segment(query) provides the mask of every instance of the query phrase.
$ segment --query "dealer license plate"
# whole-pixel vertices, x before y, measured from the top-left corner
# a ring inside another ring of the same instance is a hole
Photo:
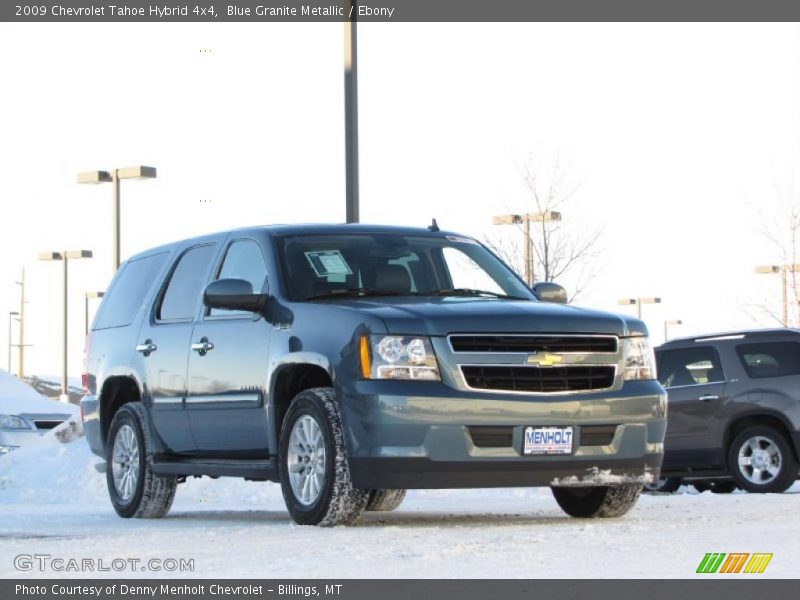
[[[573,427],[526,427],[524,431],[523,450],[523,455],[563,455],[572,454],[573,450]]]

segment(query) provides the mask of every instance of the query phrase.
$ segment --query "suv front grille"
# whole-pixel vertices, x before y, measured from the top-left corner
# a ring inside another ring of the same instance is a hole
[[[617,338],[613,336],[591,336],[527,335],[460,335],[450,335],[451,346],[454,352],[487,353],[531,353],[542,352],[565,353],[617,353]]]
[[[540,393],[549,393],[600,390],[612,387],[616,371],[615,367],[605,365],[549,367],[525,366],[493,366],[473,365],[471,366],[461,366],[462,373],[468,386],[472,389]]]

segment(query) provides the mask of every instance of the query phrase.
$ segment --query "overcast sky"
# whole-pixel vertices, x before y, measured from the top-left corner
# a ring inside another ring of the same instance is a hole
[[[747,303],[778,300],[778,278],[753,274],[754,265],[780,260],[758,230],[800,178],[800,26],[792,24],[363,24],[359,26],[359,84],[362,222],[425,226],[435,216],[442,227],[479,237],[498,233],[491,215],[529,210],[517,165],[526,161],[545,177],[556,161],[578,192],[563,212],[564,223],[579,231],[603,226],[601,271],[579,303],[613,311],[620,296],[662,296],[664,304],[643,310],[655,343],[662,340],[664,318],[685,321],[671,333],[680,335],[773,324],[748,314]],[[77,186],[76,172],[141,164],[158,167],[157,181],[123,181],[123,256],[175,239],[238,226],[284,222],[341,222],[344,218],[342,26],[337,24],[1,24],[0,29],[0,112],[4,117],[0,138],[0,338],[5,346],[8,310],[18,310],[18,272],[25,266],[28,284],[26,372],[57,374],[60,368],[60,272],[57,264],[36,262],[39,250],[93,249],[94,260],[70,263],[70,373],[79,376],[83,343],[83,292],[105,289],[111,275],[111,186]]]

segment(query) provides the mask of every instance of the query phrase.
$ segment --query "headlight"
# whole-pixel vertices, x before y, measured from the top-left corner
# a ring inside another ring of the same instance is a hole
[[[360,355],[362,375],[367,379],[441,380],[435,355],[429,338],[413,336],[388,336],[362,336],[360,343]]]
[[[26,421],[19,417],[8,415],[4,415],[0,414],[0,428],[9,429],[31,429],[30,425]]]
[[[648,338],[644,337],[634,337],[625,339],[625,363],[623,375],[624,380],[656,379],[656,365],[654,352],[649,343]]]

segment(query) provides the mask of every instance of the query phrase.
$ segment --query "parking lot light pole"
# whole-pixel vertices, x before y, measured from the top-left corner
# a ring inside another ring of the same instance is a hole
[[[89,327],[89,299],[98,299],[104,297],[104,292],[100,291],[95,291],[93,292],[86,292],[84,296],[85,302],[85,335],[88,335]]]
[[[112,200],[113,264],[113,269],[115,273],[121,262],[121,250],[120,195],[120,179],[151,179],[156,178],[157,174],[156,168],[144,166],[133,166],[107,171],[91,171],[78,173],[77,182],[83,184],[96,184],[108,182],[112,183],[113,196]]]
[[[7,370],[9,374],[11,371],[11,365],[12,343],[12,323],[15,317],[19,317],[19,312],[15,311],[9,311],[8,334],[8,361]]]
[[[542,223],[552,221],[561,221],[562,216],[560,212],[556,211],[545,211],[547,212],[520,214],[516,214],[495,216],[493,219],[493,225],[524,225],[524,235],[523,239],[524,247],[524,278],[528,286],[532,286],[535,280],[533,249],[530,224],[533,222],[538,222]]]
[[[638,298],[625,298],[618,301],[620,305],[637,305],[637,316],[640,320],[642,317],[642,304],[661,304],[661,297],[640,297]]]
[[[38,259],[45,261],[62,261],[63,265],[63,318],[62,341],[62,379],[61,383],[62,393],[60,399],[63,402],[69,402],[68,387],[68,264],[70,259],[92,258],[93,254],[91,250],[74,250],[72,251],[50,252],[40,253]]]
[[[669,340],[668,329],[670,325],[683,325],[682,320],[678,319],[673,320],[664,320],[664,340],[665,342]]]

